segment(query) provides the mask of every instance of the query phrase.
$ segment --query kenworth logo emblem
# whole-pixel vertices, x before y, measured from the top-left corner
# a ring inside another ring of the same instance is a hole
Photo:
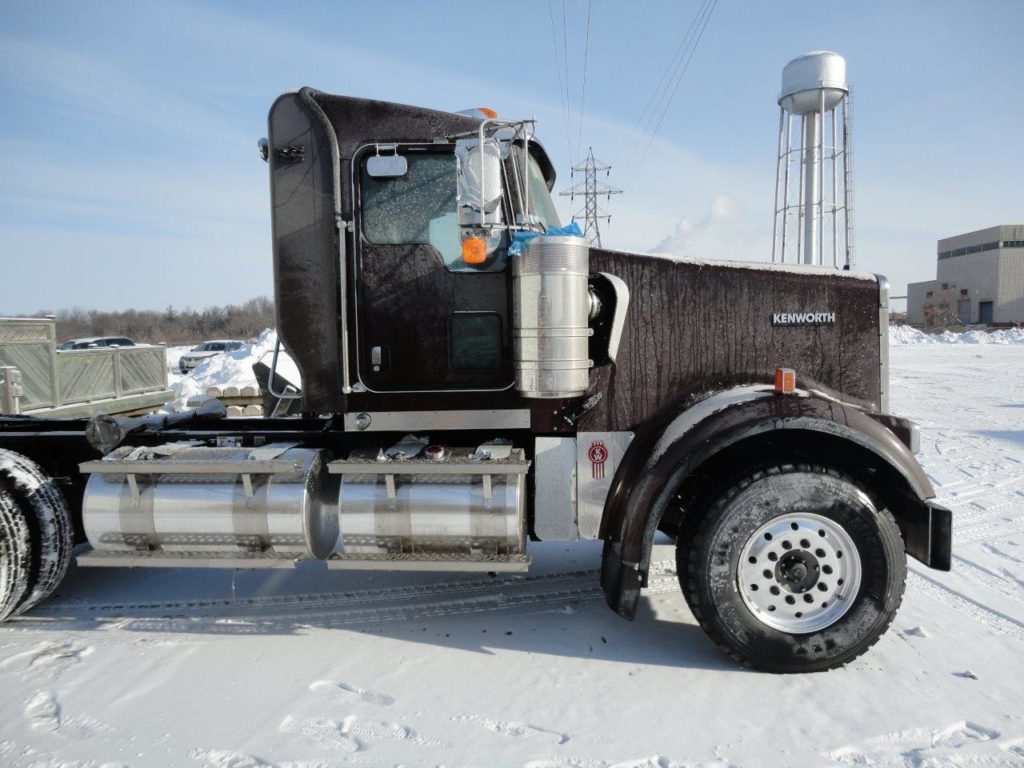
[[[819,325],[834,325],[836,318],[836,312],[824,312],[775,313],[772,316],[772,326]]]

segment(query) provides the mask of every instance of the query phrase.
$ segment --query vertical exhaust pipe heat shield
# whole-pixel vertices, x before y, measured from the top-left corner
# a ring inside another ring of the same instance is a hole
[[[525,398],[561,398],[581,396],[588,390],[590,362],[587,343],[592,332],[588,325],[589,303],[589,246],[583,238],[572,236],[541,236],[530,240],[522,255],[513,258],[513,280],[514,340],[516,387]]]

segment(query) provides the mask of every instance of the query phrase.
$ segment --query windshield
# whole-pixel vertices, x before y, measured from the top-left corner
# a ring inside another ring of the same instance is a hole
[[[558,214],[548,188],[542,169],[536,158],[530,155],[527,167],[526,181],[528,190],[529,213],[532,221],[541,223],[546,230],[561,227]],[[519,143],[515,148],[515,159],[518,167],[522,168],[523,148]]]
[[[556,228],[560,226],[560,221],[540,166],[537,160],[532,155],[529,159],[528,174],[528,191],[530,214],[540,219],[546,229]]]
[[[219,342],[207,342],[199,345],[192,350],[197,352],[218,351],[224,351],[225,345]]]

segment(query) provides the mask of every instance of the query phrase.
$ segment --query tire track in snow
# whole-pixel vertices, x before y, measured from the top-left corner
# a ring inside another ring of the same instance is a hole
[[[1020,518],[1007,520],[1006,519],[975,524],[962,528],[954,528],[953,537],[953,542],[956,547],[984,540],[998,539],[1008,536],[1021,534]]]
[[[957,522],[965,524],[982,521],[1003,513],[1007,509],[1024,506],[1024,495],[1018,490],[1014,490],[1013,494],[1008,495],[997,503],[986,506],[981,505],[974,497],[968,498],[940,494],[936,501],[955,510]],[[988,495],[981,491],[976,498],[987,499]]]
[[[916,571],[908,571],[907,578],[908,584],[912,584],[926,595],[947,606],[954,606],[962,610],[965,615],[994,631],[1024,643],[1024,622],[987,607],[972,598],[943,585]]]
[[[959,556],[954,555],[956,571],[964,574],[970,579],[974,580],[1003,595],[1017,601],[1024,601],[1024,592],[998,576]]]
[[[125,601],[101,603],[51,603],[34,610],[33,615],[45,615],[85,612],[106,612],[129,611],[134,612],[188,610],[219,610],[292,608],[313,609],[332,607],[342,608],[352,605],[410,600],[449,594],[487,593],[533,585],[542,586],[546,584],[585,579],[598,583],[600,576],[600,569],[523,576],[510,579],[491,578],[420,585],[412,585],[336,593],[316,593],[293,595],[260,596],[234,599],[224,598],[192,600],[188,599],[157,602],[151,601],[134,603]],[[662,561],[651,564],[651,577],[675,570],[673,561]]]
[[[487,580],[371,590],[336,596],[303,596],[297,601],[284,597],[255,605],[243,605],[241,611],[229,610],[240,606],[220,601],[209,601],[208,607],[217,611],[197,615],[191,603],[164,603],[157,610],[164,615],[153,617],[145,615],[153,609],[152,604],[142,604],[137,611],[144,615],[110,616],[112,629],[216,629],[221,626],[225,632],[244,632],[249,625],[258,632],[261,624],[315,624],[337,627],[390,623],[429,618],[438,618],[511,609],[588,602],[605,598],[599,582],[599,574],[597,570],[559,573],[498,582]],[[643,592],[652,595],[679,590],[673,562],[652,563],[649,585]],[[177,616],[165,614],[176,609],[182,612]],[[171,627],[168,622],[183,621],[180,626]],[[119,604],[121,610],[129,610],[129,605]],[[116,609],[112,606],[107,609],[116,614]]]
[[[317,621],[317,626],[341,627],[391,623],[434,618],[442,618],[523,608],[589,602],[604,599],[604,592],[595,580],[589,578],[574,585],[551,591],[528,590],[519,594],[504,592],[462,599],[446,599],[403,606],[358,608],[336,612],[332,610],[265,614],[250,616],[222,617],[229,627],[234,628],[248,619],[257,623],[263,620],[275,623],[285,622],[299,625],[309,622],[311,618],[327,618],[326,622]],[[652,580],[643,594],[658,594],[679,589],[676,577],[672,575]],[[197,625],[215,626],[222,620],[217,617],[199,617],[190,621],[193,627]],[[149,620],[145,618],[127,620],[119,626],[126,628],[143,628]]]

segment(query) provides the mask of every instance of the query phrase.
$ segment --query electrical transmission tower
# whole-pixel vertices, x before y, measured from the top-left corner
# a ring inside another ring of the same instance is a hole
[[[608,200],[612,194],[621,194],[622,190],[613,187],[597,179],[598,172],[603,171],[609,176],[610,167],[595,160],[592,149],[588,147],[588,155],[586,161],[572,168],[572,177],[575,178],[576,171],[584,174],[584,180],[561,192],[560,196],[569,196],[573,202],[576,196],[584,197],[584,209],[573,214],[573,221],[584,219],[584,236],[591,245],[601,246],[600,232],[598,223],[600,219],[609,220],[611,216],[598,207],[597,200],[598,196],[605,196]]]

